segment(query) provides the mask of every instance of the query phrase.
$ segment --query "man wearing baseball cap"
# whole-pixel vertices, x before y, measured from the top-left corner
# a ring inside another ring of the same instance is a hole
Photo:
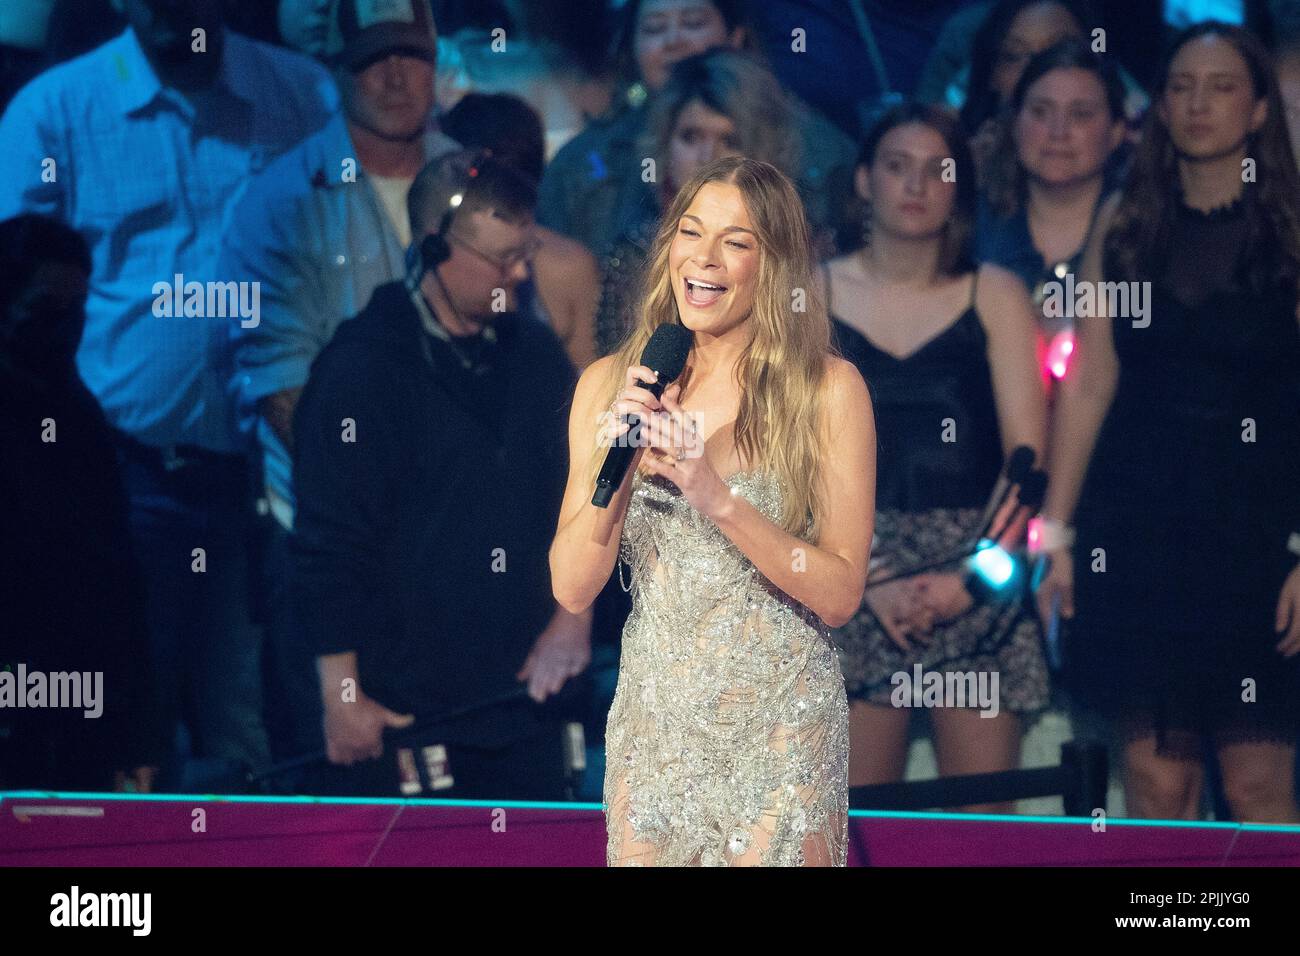
[[[342,47],[336,58],[339,65],[358,72],[375,61],[396,52],[423,59],[432,64],[436,61],[436,32],[428,0],[341,0],[337,13],[337,25]]]
[[[342,322],[363,310],[376,287],[404,277],[406,251],[411,239],[405,201],[413,178],[428,161],[458,147],[434,126],[436,32],[428,0],[339,0],[326,57],[338,87],[343,110],[323,129],[280,158],[252,183],[224,237],[221,278],[260,283],[260,317],[231,325],[230,381],[247,430],[255,430],[261,454],[269,515],[265,522],[266,623],[272,651],[272,701],[283,702],[280,712],[267,714],[274,755],[288,756],[320,746],[320,701],[311,656],[289,645],[282,594],[294,505],[291,489],[292,422],[296,404],[312,363]]]

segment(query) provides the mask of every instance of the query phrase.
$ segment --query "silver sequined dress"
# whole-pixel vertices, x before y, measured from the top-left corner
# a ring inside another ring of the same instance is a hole
[[[632,609],[624,628],[618,684],[607,722],[605,792],[609,865],[845,865],[847,832],[848,708],[843,679],[827,626],[814,613],[776,588],[710,520],[695,509],[669,480],[637,472],[620,545],[620,560],[632,568]],[[728,477],[727,484],[776,523],[782,504],[778,479],[766,472],[746,471]]]

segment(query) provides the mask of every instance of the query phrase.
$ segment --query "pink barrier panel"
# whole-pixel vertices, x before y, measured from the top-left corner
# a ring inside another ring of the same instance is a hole
[[[605,847],[604,817],[598,805],[415,801],[374,802],[196,796],[137,798],[87,794],[0,793],[0,866],[528,866],[603,866]],[[1220,824],[1165,824],[1110,820],[1105,832],[1095,832],[1089,821],[953,815],[872,813],[851,818],[849,864],[857,866],[1215,866],[1226,865],[1300,866],[1300,827],[1276,828]]]

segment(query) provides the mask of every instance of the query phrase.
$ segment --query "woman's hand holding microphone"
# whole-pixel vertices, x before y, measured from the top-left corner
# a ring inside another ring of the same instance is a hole
[[[668,386],[660,399],[640,383],[657,381],[656,372],[644,366],[634,365],[627,370],[624,386],[610,406],[610,421],[602,431],[602,441],[613,443],[629,432],[630,425],[621,422],[621,415],[632,414],[638,416],[641,422],[637,441],[644,449],[636,458],[649,473],[662,476],[673,482],[696,509],[707,516],[715,515],[730,500],[730,490],[705,456],[703,438],[693,417],[678,404],[682,389],[680,381]]]

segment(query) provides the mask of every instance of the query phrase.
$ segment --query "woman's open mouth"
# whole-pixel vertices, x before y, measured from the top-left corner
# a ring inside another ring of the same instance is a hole
[[[709,283],[684,277],[686,301],[693,306],[702,307],[710,306],[715,302],[727,291],[727,287],[713,283]]]

